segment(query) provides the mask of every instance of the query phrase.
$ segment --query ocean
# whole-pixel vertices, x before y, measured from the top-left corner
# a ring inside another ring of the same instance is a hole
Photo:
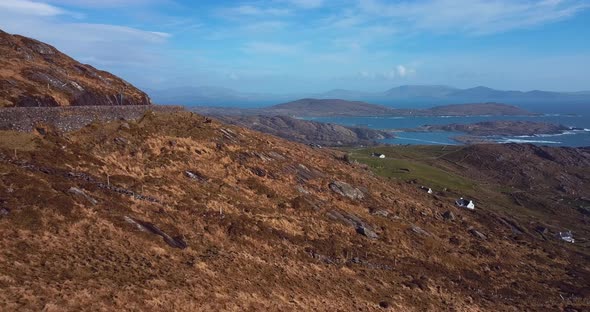
[[[580,131],[567,131],[562,134],[538,134],[531,136],[515,136],[487,137],[493,141],[499,143],[527,143],[551,146],[566,146],[575,147],[590,146],[590,113],[573,115],[549,114],[537,116],[480,116],[458,117],[447,116],[437,117],[329,117],[307,118],[306,119],[322,122],[384,130],[391,129],[400,129],[415,128],[425,125],[468,124],[486,121],[503,120],[544,122],[564,125],[565,126],[585,129]],[[383,143],[394,144],[437,145],[457,145],[462,144],[451,138],[465,133],[433,131],[435,132],[397,132],[396,138],[382,140]]]

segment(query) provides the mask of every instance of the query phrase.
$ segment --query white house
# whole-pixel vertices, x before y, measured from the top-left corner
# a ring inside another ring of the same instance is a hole
[[[574,243],[575,241],[571,232],[572,231],[569,231],[565,232],[560,232],[558,233],[558,237],[563,240],[570,243]]]
[[[456,201],[456,205],[460,207],[468,209],[473,210],[475,209],[475,205],[473,201],[471,200],[467,200],[463,198],[461,198]]]
[[[433,190],[430,188],[424,186],[420,186],[420,190],[421,189],[425,191],[429,194],[433,194]]]
[[[375,157],[383,159],[387,157],[383,154],[379,153],[373,153],[372,156]]]

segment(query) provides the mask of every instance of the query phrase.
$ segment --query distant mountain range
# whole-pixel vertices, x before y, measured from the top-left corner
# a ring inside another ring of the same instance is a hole
[[[513,104],[537,111],[542,108],[559,104],[561,109],[565,106],[578,108],[590,103],[590,91],[570,92],[555,92],[535,90],[526,92],[498,90],[482,86],[466,89],[462,89],[441,85],[404,85],[381,92],[364,92],[351,90],[337,89],[322,93],[314,94],[294,94],[286,95],[255,93],[246,93],[224,88],[207,87],[183,88],[148,92],[156,103],[167,104],[179,104],[193,106],[226,106],[259,107],[271,104],[282,103],[302,98],[329,99],[339,99],[353,101],[363,101],[398,108],[420,108],[448,104],[495,102]]]

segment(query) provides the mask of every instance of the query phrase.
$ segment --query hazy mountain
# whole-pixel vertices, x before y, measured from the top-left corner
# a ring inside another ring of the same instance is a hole
[[[321,99],[349,99],[347,100],[353,99],[370,98],[372,95],[372,93],[341,89],[336,89],[323,93],[316,94],[311,97]]]
[[[395,87],[388,90],[384,92],[383,96],[387,97],[396,98],[426,97],[436,98],[447,95],[458,90],[458,89],[452,87],[440,85],[405,85],[403,86]]]
[[[590,91],[570,92],[558,92],[535,90],[525,92],[498,90],[483,86],[465,89],[460,89],[442,85],[403,85],[380,92],[366,92],[342,89],[335,89],[323,93],[307,94],[284,94],[246,93],[226,88],[208,87],[183,87],[165,90],[153,90],[148,92],[156,103],[165,104],[177,104],[193,106],[224,106],[261,107],[303,98],[326,99],[336,99],[368,102],[398,108],[424,108],[448,104],[496,102],[507,103],[524,107],[535,111],[552,110],[558,109],[564,112],[576,112],[585,107],[590,101]]]
[[[349,101],[337,99],[301,99],[296,101],[272,106],[264,109],[266,114],[293,116],[374,116],[391,115],[395,114],[395,110],[384,106],[357,101]]]

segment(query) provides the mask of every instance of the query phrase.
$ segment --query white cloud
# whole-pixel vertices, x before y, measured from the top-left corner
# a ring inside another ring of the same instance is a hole
[[[355,78],[359,78],[363,80],[391,80],[402,79],[407,78],[412,76],[416,73],[415,69],[408,67],[404,65],[398,65],[393,68],[385,71],[378,72],[363,70],[358,72]]]
[[[17,14],[0,10],[0,28],[9,33],[27,36],[53,45],[58,49],[67,54],[82,61],[89,62],[97,66],[140,66],[154,62],[156,58],[155,50],[167,41],[171,35],[164,32],[148,31],[125,26],[104,24],[60,22],[53,17]]]
[[[484,0],[433,0],[409,2],[400,2],[392,3],[380,0],[358,0],[358,7],[362,13],[378,18],[388,19],[397,23],[404,24],[407,28],[440,32],[448,32],[457,31],[478,34],[485,34],[535,26],[557,21],[568,18],[590,7],[590,2],[583,0],[498,0],[494,1]]]
[[[408,73],[408,71],[405,66],[401,65],[399,65],[396,67],[397,73],[400,77],[405,77]]]
[[[27,15],[36,16],[55,16],[67,13],[66,11],[58,7],[44,3],[26,0],[2,0],[0,3],[0,11],[7,13]]]

